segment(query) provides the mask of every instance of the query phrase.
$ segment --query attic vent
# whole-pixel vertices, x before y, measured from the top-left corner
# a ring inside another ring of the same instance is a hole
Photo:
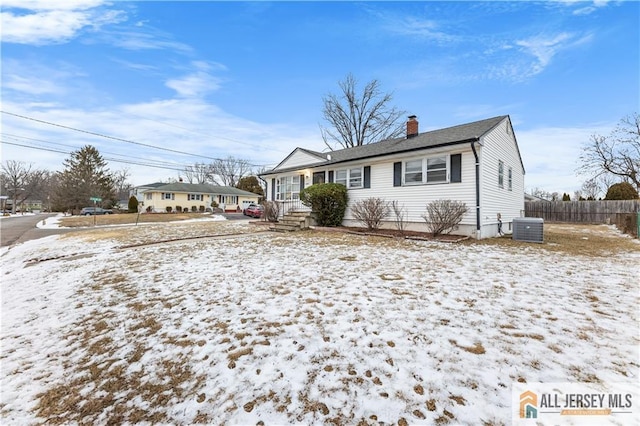
[[[512,239],[520,241],[543,243],[543,218],[513,218],[513,230]]]
[[[328,153],[326,157],[329,162],[331,159],[331,155],[329,154]]]

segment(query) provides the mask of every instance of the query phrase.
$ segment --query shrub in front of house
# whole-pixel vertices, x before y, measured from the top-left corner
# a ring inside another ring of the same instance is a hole
[[[316,220],[319,226],[340,226],[344,217],[348,200],[347,190],[344,185],[335,183],[324,183],[310,186],[300,191],[300,199],[303,204],[311,208],[316,215]]]
[[[204,205],[200,205],[199,207],[199,211],[200,213],[204,213],[205,211],[205,207]]]
[[[360,200],[354,203],[351,209],[353,215],[357,220],[365,225],[368,230],[378,230],[383,220],[389,216],[390,211],[389,204],[383,199],[375,197],[371,197],[369,198]]]
[[[458,201],[446,200],[437,200],[427,204],[426,213],[422,217],[426,222],[428,228],[434,237],[444,233],[448,233],[457,228],[463,217],[468,211],[466,204]]]
[[[191,206],[191,211],[195,213],[196,212],[198,211],[197,206],[193,205],[195,206]]]
[[[176,212],[177,213],[181,213],[183,210],[181,206],[176,206],[175,210]]]
[[[131,213],[137,213],[138,211],[138,207],[139,203],[136,197],[132,195],[129,199],[128,204],[128,212]]]
[[[262,219],[266,221],[273,222],[277,222],[279,217],[280,211],[280,207],[278,203],[274,201],[264,201],[262,204],[264,208],[263,214],[262,215]]]
[[[167,206],[166,208],[166,212],[169,213],[171,213],[173,209],[172,206]]]

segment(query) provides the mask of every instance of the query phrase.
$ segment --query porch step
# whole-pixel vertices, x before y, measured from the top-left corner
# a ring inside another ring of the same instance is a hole
[[[280,222],[276,223],[268,229],[275,232],[293,232],[309,228],[313,221],[312,216],[310,212],[288,212],[282,219]]]

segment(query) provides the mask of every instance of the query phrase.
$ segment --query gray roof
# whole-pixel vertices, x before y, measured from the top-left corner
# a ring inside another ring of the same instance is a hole
[[[250,196],[258,197],[259,195],[251,192],[228,186],[221,186],[206,184],[194,184],[179,182],[174,183],[167,183],[159,185],[160,186],[143,185],[138,188],[147,188],[152,187],[154,191],[172,192],[195,193],[216,194],[227,195]]]
[[[389,139],[370,144],[323,153],[301,148],[296,148],[324,160],[323,162],[310,164],[306,167],[319,167],[337,163],[381,156],[462,143],[477,140],[509,116],[503,115],[487,119],[437,130],[422,133],[410,138],[399,138]],[[273,169],[260,174],[262,175],[292,170],[299,170],[301,166],[283,169]],[[329,154],[332,160],[326,159]]]

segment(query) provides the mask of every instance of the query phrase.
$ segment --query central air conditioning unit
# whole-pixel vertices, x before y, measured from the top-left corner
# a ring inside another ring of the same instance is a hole
[[[543,243],[543,218],[513,218],[513,228],[512,239],[515,240],[529,242]]]

